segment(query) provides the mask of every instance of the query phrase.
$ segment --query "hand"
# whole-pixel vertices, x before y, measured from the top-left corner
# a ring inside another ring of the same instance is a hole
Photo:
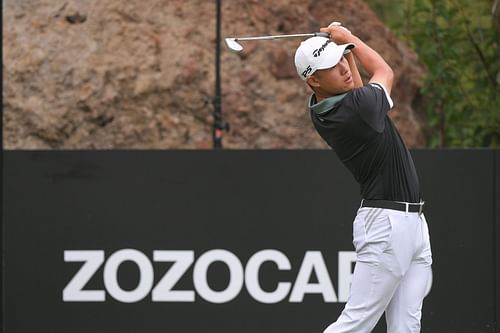
[[[342,26],[340,22],[332,22],[328,27],[319,29],[322,32],[328,32],[330,35],[330,37],[335,43],[340,44],[345,44],[353,42],[353,37],[354,37],[350,31],[346,28]]]

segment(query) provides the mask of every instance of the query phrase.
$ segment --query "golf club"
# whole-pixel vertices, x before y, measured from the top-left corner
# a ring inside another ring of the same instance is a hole
[[[323,32],[317,32],[313,33],[298,34],[282,35],[261,36],[251,37],[235,37],[225,38],[225,42],[228,48],[232,51],[237,53],[242,51],[243,47],[237,42],[244,41],[267,40],[283,39],[288,38],[299,38],[319,36],[324,37],[329,37],[329,33]]]

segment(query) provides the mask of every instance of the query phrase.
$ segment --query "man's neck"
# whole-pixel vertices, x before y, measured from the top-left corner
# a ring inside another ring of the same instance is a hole
[[[318,103],[325,99],[326,98],[328,97],[323,97],[323,96],[317,93],[313,94],[315,95],[316,102]]]

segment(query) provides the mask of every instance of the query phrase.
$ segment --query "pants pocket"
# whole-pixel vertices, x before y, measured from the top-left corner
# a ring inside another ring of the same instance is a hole
[[[365,243],[365,236],[364,219],[364,215],[366,214],[358,214],[355,219],[353,223],[353,245],[358,255]]]
[[[359,261],[378,263],[381,255],[389,245],[392,227],[389,219],[384,209],[378,208],[371,208],[365,212],[355,220],[353,228],[353,243],[355,247],[357,255]]]

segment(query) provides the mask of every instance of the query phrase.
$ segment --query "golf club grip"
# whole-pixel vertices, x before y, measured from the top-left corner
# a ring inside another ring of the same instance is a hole
[[[331,35],[327,32],[317,32],[316,31],[315,36],[322,37],[324,37],[329,38],[330,36]]]

